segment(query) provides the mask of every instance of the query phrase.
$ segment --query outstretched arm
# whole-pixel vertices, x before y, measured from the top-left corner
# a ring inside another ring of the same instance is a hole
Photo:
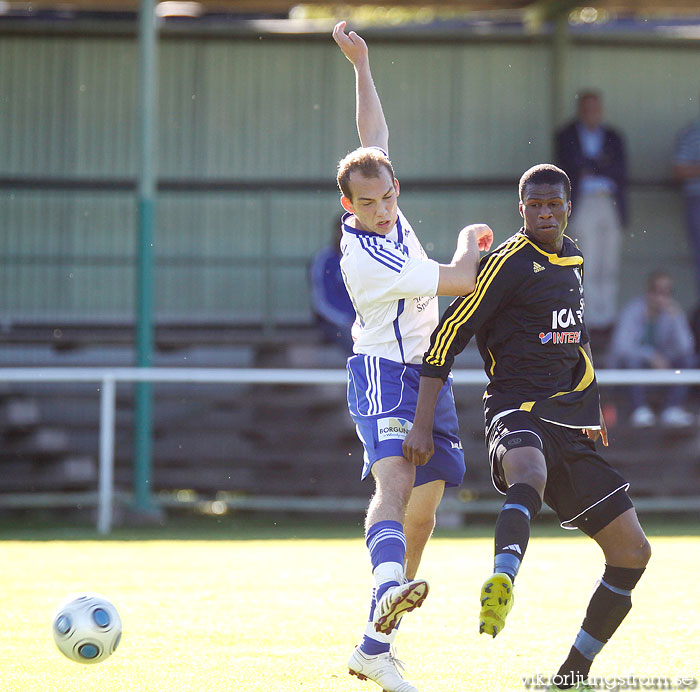
[[[493,241],[493,232],[487,224],[473,224],[463,228],[460,232],[455,253],[449,265],[441,264],[439,270],[439,278],[437,294],[443,296],[460,296],[469,294],[474,291],[479,265],[479,251],[488,251]]]
[[[340,21],[334,28],[332,36],[343,53],[354,66],[356,78],[356,123],[362,147],[378,146],[388,153],[388,128],[377,91],[372,78],[370,67],[367,44],[358,34],[353,31],[345,34],[346,21]]]

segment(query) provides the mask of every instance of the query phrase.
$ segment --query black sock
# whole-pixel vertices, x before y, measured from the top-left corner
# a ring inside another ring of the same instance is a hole
[[[531,486],[525,483],[516,483],[509,487],[506,494],[506,499],[497,519],[495,530],[495,548],[494,571],[508,573],[514,581],[517,574],[529,540],[531,519],[535,517],[541,508],[542,502],[538,492]]]
[[[567,658],[552,681],[561,690],[569,689],[579,682],[587,679],[592,661],[587,660],[574,646],[572,646]]]
[[[559,669],[555,683],[561,689],[566,689],[587,678],[594,658],[614,633],[632,607],[631,592],[644,572],[644,568],[625,568],[606,565],[604,573],[590,600],[582,626],[566,660]]]

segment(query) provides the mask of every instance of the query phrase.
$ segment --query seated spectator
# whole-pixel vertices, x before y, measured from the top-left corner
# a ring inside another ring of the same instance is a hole
[[[682,186],[685,205],[687,231],[694,260],[696,279],[700,289],[700,117],[689,124],[678,134],[676,144],[673,162],[673,171],[674,177]]]
[[[695,340],[696,357],[695,362],[697,368],[700,363],[700,305],[697,305],[693,310],[690,315],[689,323]]]
[[[341,251],[340,242],[342,235],[342,223],[339,216],[334,223],[331,244],[321,249],[314,255],[309,269],[312,309],[316,321],[326,342],[339,345],[348,356],[352,354],[353,344],[351,329],[356,317],[355,309],[347,293],[340,268]]]
[[[612,338],[609,356],[609,368],[649,368],[656,369],[679,368],[692,368],[695,364],[695,342],[686,317],[681,308],[672,297],[673,283],[669,273],[657,270],[649,276],[647,293],[633,300],[625,306],[618,317]],[[689,426],[693,423],[693,416],[683,408],[688,392],[688,386],[674,385],[666,388],[660,422],[664,426],[677,428]],[[656,424],[656,416],[647,399],[646,387],[642,384],[629,386],[629,390],[632,407],[631,424],[635,427],[650,427]]]

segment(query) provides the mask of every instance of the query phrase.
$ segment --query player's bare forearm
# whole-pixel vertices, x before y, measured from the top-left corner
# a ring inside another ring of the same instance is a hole
[[[421,376],[419,383],[419,390],[413,424],[415,426],[432,431],[436,404],[440,392],[444,384],[443,380],[438,377],[431,377]]]
[[[355,67],[356,75],[356,120],[358,133],[362,146],[378,146],[388,153],[388,128],[378,94],[372,78],[368,62],[360,68]]]
[[[459,235],[457,247],[450,265],[440,265],[440,269],[437,295],[445,295],[454,296],[471,294],[475,288],[479,265],[479,251],[489,251],[493,241],[493,232],[487,224],[473,224],[463,228]]]
[[[362,146],[378,146],[388,152],[388,128],[378,94],[372,77],[367,46],[364,40],[353,31],[345,33],[346,22],[342,21],[335,26],[332,36],[344,54],[353,65],[355,69],[356,81],[356,120],[358,132]]]
[[[602,409],[599,409],[599,421],[600,429],[588,428],[583,431],[589,439],[596,441],[600,438],[604,446],[608,447],[608,436],[607,429]]]
[[[434,453],[433,436],[433,424],[436,403],[443,384],[442,379],[421,376],[420,380],[418,397],[413,425],[403,443],[403,455],[411,463],[417,466],[426,464]]]
[[[599,407],[599,419],[600,429],[584,429],[585,434],[592,440],[595,441],[600,438],[604,446],[608,447],[608,434],[602,410]],[[590,343],[586,343],[582,347],[589,359],[593,366],[593,358]]]

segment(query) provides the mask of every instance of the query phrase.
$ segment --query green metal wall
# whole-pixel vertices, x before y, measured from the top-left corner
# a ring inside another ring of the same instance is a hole
[[[306,265],[312,253],[329,239],[332,219],[340,210],[332,183],[336,161],[355,146],[353,71],[330,40],[238,37],[209,39],[165,36],[160,47],[160,95],[159,174],[162,179],[200,181],[197,189],[159,193],[156,244],[156,314],[158,319],[196,319],[274,323],[309,319]],[[133,37],[9,35],[0,39],[0,178],[11,181],[21,178],[56,178],[122,181],[115,190],[33,189],[16,184],[0,186],[0,318],[5,319],[129,319],[133,316],[135,249],[135,196],[123,182],[135,176],[137,163],[137,50]],[[405,182],[454,178],[515,180],[529,165],[551,159],[551,52],[542,39],[399,42],[378,38],[370,42],[374,73],[390,127],[390,152],[400,179]],[[687,43],[618,44],[574,42],[567,55],[567,99],[586,86],[604,91],[607,115],[627,136],[632,181],[632,222],[626,239],[623,299],[642,285],[646,271],[662,264],[677,271],[679,295],[688,308],[695,298],[679,196],[673,188],[648,183],[668,181],[674,136],[680,126],[698,115],[697,46]],[[456,230],[469,221],[489,222],[502,240],[519,225],[515,184],[458,189],[405,187],[400,203],[431,253],[441,260],[451,256]],[[200,187],[204,181],[257,181],[266,185],[225,191]],[[273,181],[315,180],[305,189],[276,189]]]

